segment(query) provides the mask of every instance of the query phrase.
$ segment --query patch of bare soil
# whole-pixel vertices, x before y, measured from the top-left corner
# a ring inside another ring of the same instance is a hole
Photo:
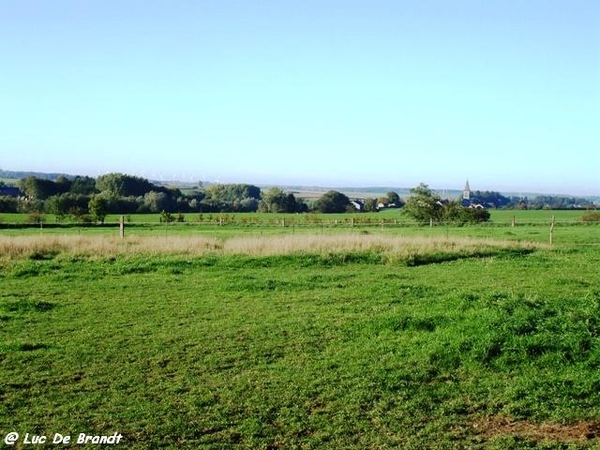
[[[554,423],[538,424],[526,421],[519,421],[504,417],[488,417],[474,423],[473,425],[477,432],[489,438],[510,435],[534,440],[539,442],[548,441],[556,441],[566,443],[581,443],[600,438],[600,423],[586,421],[582,421],[571,424],[558,424]]]

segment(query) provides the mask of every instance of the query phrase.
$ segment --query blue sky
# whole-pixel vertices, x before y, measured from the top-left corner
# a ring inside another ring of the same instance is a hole
[[[0,0],[0,169],[33,170],[97,175],[115,170],[156,179],[169,179],[332,186],[386,186],[413,187],[422,181],[435,188],[462,188],[467,177],[473,189],[600,196],[600,2],[576,0],[419,0],[187,1],[119,0]]]

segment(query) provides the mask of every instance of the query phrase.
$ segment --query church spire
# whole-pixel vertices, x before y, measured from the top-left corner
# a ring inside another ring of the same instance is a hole
[[[468,180],[467,179],[463,192],[463,200],[468,201],[470,201],[470,198],[471,192]]]

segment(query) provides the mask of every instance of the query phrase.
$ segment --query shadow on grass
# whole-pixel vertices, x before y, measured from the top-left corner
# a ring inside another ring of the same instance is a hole
[[[19,342],[9,342],[7,343],[0,343],[0,354],[4,353],[21,352],[26,352],[40,350],[45,350],[50,348],[50,345],[45,344],[41,343]]]
[[[472,252],[440,252],[411,255],[405,259],[406,266],[413,267],[441,263],[474,258],[501,257],[515,258],[524,256],[533,253],[535,249],[513,248],[506,249],[498,248],[500,249],[479,250]]]
[[[39,301],[27,299],[21,299],[17,301],[4,302],[0,303],[0,309],[1,309],[7,312],[25,313],[26,312],[44,312],[49,311],[55,308],[57,306],[53,303],[44,301]]]

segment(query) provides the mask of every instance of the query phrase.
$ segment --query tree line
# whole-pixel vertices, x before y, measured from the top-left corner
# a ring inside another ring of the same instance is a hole
[[[364,203],[352,202],[345,194],[332,190],[325,193],[318,199],[310,201],[297,197],[293,193],[274,187],[264,190],[252,184],[212,184],[205,186],[200,182],[196,188],[184,190],[176,187],[158,185],[144,178],[120,173],[110,173],[95,178],[84,176],[67,177],[59,176],[52,180],[35,176],[28,176],[20,180],[19,187],[23,193],[22,197],[0,196],[0,212],[11,213],[54,214],[59,221],[71,218],[77,221],[91,221],[102,222],[107,214],[160,213],[247,212],[298,213],[311,212],[336,213],[361,210],[365,210]],[[397,193],[391,193],[384,199],[378,199],[389,205],[391,199],[395,199],[400,205],[401,201]],[[372,199],[370,204],[376,205],[377,199]]]
[[[319,212],[323,213],[374,212],[387,208],[404,208],[405,213],[417,221],[456,222],[481,222],[489,220],[489,208],[551,209],[582,208],[594,208],[594,204],[584,199],[548,196],[541,196],[530,199],[504,196],[494,191],[473,191],[468,205],[461,201],[444,199],[423,183],[411,190],[411,194],[405,201],[393,190],[381,198],[352,199],[340,192],[331,189],[315,200],[306,200],[276,187],[264,190],[252,184],[212,184],[205,186],[201,183],[190,189],[159,185],[144,178],[120,173],[109,173],[95,178],[84,176],[69,177],[62,175],[49,179],[31,175],[20,180],[19,187],[24,195],[20,197],[0,195],[0,211],[5,213],[54,214],[58,221],[70,219],[87,222],[103,222],[107,214],[159,213],[247,212],[292,213]]]
[[[530,198],[526,196],[502,196],[499,192],[491,191],[475,191],[471,193],[470,203],[475,204],[479,204],[486,208],[497,209],[530,209],[534,210],[547,209],[559,210],[572,209],[594,209],[596,206],[592,201],[582,198],[563,196],[540,195]]]

